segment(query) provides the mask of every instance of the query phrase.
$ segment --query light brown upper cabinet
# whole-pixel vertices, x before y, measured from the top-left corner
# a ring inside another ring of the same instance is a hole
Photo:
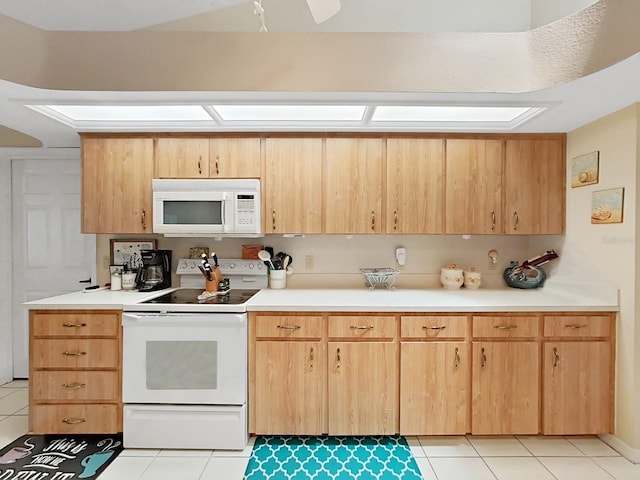
[[[205,138],[157,138],[155,145],[156,169],[156,178],[199,178],[204,179],[209,178],[209,139]]]
[[[324,210],[325,214],[325,233],[362,234],[373,234],[382,233],[383,151],[383,140],[379,138],[326,138]]]
[[[210,159],[209,168],[209,174],[210,178],[260,178],[261,174],[260,161],[260,138],[224,137],[226,138],[211,138],[209,146]]]
[[[82,233],[152,233],[152,181],[154,168],[153,149],[153,140],[149,138],[102,138],[84,137],[82,141]]]
[[[387,162],[386,179],[387,183],[386,220],[386,233],[409,234],[435,234],[443,232],[443,185],[444,139],[390,138],[387,141]]]
[[[322,233],[322,138],[266,138],[265,175],[263,184],[265,204],[264,227],[265,233]]]
[[[446,144],[445,229],[445,234],[499,234],[503,233],[502,224],[502,174],[503,140],[465,139],[447,139]]]
[[[506,139],[505,183],[505,234],[564,234],[565,218],[565,166],[564,137],[555,139]]]

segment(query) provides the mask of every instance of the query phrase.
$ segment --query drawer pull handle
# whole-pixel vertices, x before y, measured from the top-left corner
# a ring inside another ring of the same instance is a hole
[[[554,359],[553,362],[553,366],[554,368],[558,366],[560,361],[560,357],[557,348],[554,348],[553,351],[553,355]]]
[[[460,363],[460,359],[459,348],[456,347],[455,350],[454,363],[454,367],[457,368],[458,368]]]
[[[565,328],[574,329],[580,329],[585,328],[589,325],[583,324],[569,324],[565,325]]]
[[[484,369],[486,365],[487,361],[486,353],[485,352],[485,348],[482,348],[481,351],[481,368]]]
[[[422,326],[422,329],[429,330],[442,330],[446,329],[446,326]]]
[[[64,322],[63,327],[72,328],[77,328],[86,327],[87,325],[86,323],[76,324],[69,323],[65,323]]]
[[[65,356],[82,356],[87,355],[87,352],[73,352],[65,351],[61,353]]]
[[[86,387],[86,384],[82,383],[83,384],[75,383],[73,384],[63,384],[62,386],[66,389],[70,390],[74,390],[84,388]]]
[[[494,326],[495,329],[506,330],[510,330],[518,328],[518,326],[516,325],[498,325]]]
[[[375,327],[372,325],[368,326],[350,326],[349,328],[352,330],[371,330]]]
[[[278,330],[279,329],[290,330],[297,330],[301,328],[300,326],[294,325],[277,325]]]
[[[340,367],[341,359],[340,350],[341,349],[337,348],[336,357],[337,362],[336,369],[339,369]]]
[[[69,425],[84,423],[87,421],[85,418],[65,418],[61,421]]]
[[[310,348],[309,359],[309,367],[310,371],[313,371],[314,352],[314,351],[313,347]]]
[[[491,230],[494,231],[495,231],[496,225],[496,216],[495,211],[491,211]]]

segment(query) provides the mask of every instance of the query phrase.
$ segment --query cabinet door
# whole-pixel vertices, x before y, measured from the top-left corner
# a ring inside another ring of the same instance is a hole
[[[329,367],[328,392],[329,411],[328,422],[330,435],[381,435],[398,433],[398,374],[397,347],[396,343],[366,342],[329,342],[328,363]]]
[[[325,160],[326,174],[324,203],[325,217],[325,233],[364,234],[383,233],[381,222],[383,182],[382,139],[376,138],[327,138],[326,143],[326,153]]]
[[[386,178],[387,182],[386,233],[411,234],[428,234],[443,233],[443,203],[444,181],[443,177],[444,143],[442,139],[415,139],[389,138],[387,142],[387,165]]]
[[[505,213],[506,219],[505,234],[564,234],[565,198],[565,158],[564,143],[561,139],[533,140],[514,140],[508,139],[506,143],[505,186]]]
[[[211,178],[261,178],[260,157],[260,138],[240,138],[219,138],[211,139],[209,148],[210,154],[210,169],[209,174]]]
[[[156,164],[156,178],[209,178],[209,140],[205,138],[160,138],[156,140],[155,148]]]
[[[608,433],[612,432],[612,415],[613,403],[611,369],[612,356],[610,343],[606,342],[549,342],[544,344],[543,381],[543,435],[575,435]]]
[[[256,346],[255,399],[255,434],[322,435],[325,422],[326,402],[326,392],[324,388],[326,376],[326,359],[320,342],[299,342],[257,341]]]
[[[445,193],[446,191],[445,234],[502,234],[502,168],[503,146],[502,140],[449,139],[446,142],[446,180]]]
[[[84,138],[82,142],[82,233],[152,233],[152,199],[153,157],[153,140],[149,138]]]
[[[469,381],[470,367],[467,344],[462,342],[451,343],[435,342],[402,342],[401,348],[400,399],[400,435],[463,435],[468,432],[469,392]]]
[[[472,414],[471,433],[476,434],[537,434],[539,430],[539,347],[536,342],[473,342],[472,406]]]
[[[322,138],[266,138],[265,179],[264,183],[265,195],[265,233],[322,233]]]

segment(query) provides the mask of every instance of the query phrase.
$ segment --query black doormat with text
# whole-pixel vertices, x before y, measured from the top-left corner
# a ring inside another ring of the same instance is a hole
[[[122,444],[122,435],[118,434],[56,435],[32,435],[26,434],[0,450],[0,480],[53,480],[96,479],[123,449]]]

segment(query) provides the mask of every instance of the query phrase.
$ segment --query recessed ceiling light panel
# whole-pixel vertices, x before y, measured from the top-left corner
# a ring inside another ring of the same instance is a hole
[[[376,122],[487,122],[511,122],[530,110],[530,107],[499,107],[477,106],[378,106],[373,115],[371,121]]]
[[[81,122],[115,121],[132,122],[163,121],[193,121],[212,120],[209,114],[199,105],[156,105],[152,106],[130,105],[46,105],[49,109],[74,121]]]
[[[350,105],[214,105],[213,107],[223,121],[252,122],[277,122],[288,121],[329,122],[362,121],[366,107]]]

